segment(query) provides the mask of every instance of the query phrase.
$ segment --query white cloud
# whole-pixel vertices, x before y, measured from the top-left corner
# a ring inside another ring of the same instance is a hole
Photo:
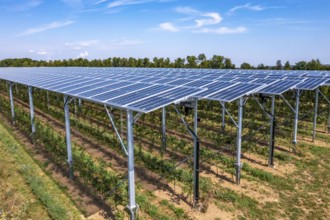
[[[204,28],[194,31],[196,33],[207,33],[224,34],[235,34],[244,33],[248,30],[244,27],[239,27],[233,28],[225,27],[221,27],[219,28]]]
[[[83,51],[85,52],[81,52],[78,56],[78,58],[85,58],[89,55],[88,51]]]
[[[207,19],[197,19],[195,20],[197,27],[198,28],[208,25],[214,25],[220,23],[222,20],[221,16],[217,13],[213,12],[208,12],[210,13],[205,13],[200,15],[204,17],[210,17]]]
[[[174,10],[177,12],[183,14],[188,14],[190,15],[200,13],[200,12],[190,7],[178,7]]]
[[[106,2],[108,0],[100,0],[94,3],[97,4],[95,5],[100,4]]]
[[[36,53],[34,54],[45,56],[45,55],[49,55],[52,54],[44,49],[35,50],[31,49],[30,49],[29,52],[32,53]]]
[[[186,18],[177,20],[174,22],[165,22],[160,24],[156,30],[160,30],[172,32],[187,31],[194,33],[202,33],[225,34],[233,34],[244,33],[247,29],[244,27],[223,27],[219,26],[223,19],[219,13],[215,12],[202,12],[189,7],[179,7],[175,9],[176,13],[185,14],[191,16]],[[190,22],[192,24],[187,24]]]
[[[264,7],[260,6],[262,5],[251,5],[251,3],[247,3],[243,5],[239,5],[234,7],[229,10],[229,13],[234,13],[236,11],[244,9],[246,10],[257,11],[262,11],[268,8]]]
[[[125,46],[138,45],[143,43],[142,41],[136,40],[132,40],[125,38],[123,38],[119,40],[112,41],[112,45],[115,46],[121,46],[121,47]]]
[[[98,46],[97,49],[103,50],[107,51],[112,50],[122,49],[131,48],[134,46],[143,44],[143,42],[139,40],[124,38],[121,39],[113,40],[107,43],[102,43],[102,45]]]
[[[70,25],[74,23],[74,21],[69,20],[67,21],[61,22],[55,21],[49,24],[44,25],[39,27],[27,29],[27,30],[17,35],[18,36],[24,36],[29,35],[46,31],[52,29],[54,29]]]
[[[179,29],[173,25],[173,24],[169,22],[167,22],[159,24],[159,29],[164,31],[177,32],[179,31]]]
[[[146,3],[154,1],[152,0],[117,0],[115,1],[114,1],[110,3],[109,3],[107,7],[109,8],[113,8],[127,5],[133,5]]]
[[[66,46],[74,50],[81,50],[83,48],[88,47],[90,46],[98,43],[98,40],[90,40],[86,41],[80,41],[68,43],[69,42],[65,43],[65,47]]]

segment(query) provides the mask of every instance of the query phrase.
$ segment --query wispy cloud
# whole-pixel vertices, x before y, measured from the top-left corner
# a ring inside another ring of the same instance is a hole
[[[195,20],[197,28],[199,28],[208,25],[214,25],[220,23],[222,21],[222,17],[217,13],[213,12],[210,12],[206,13],[200,15],[208,18],[198,19]]]
[[[179,31],[179,28],[175,27],[172,23],[168,22],[163,23],[159,24],[159,29],[164,31],[177,32]]]
[[[29,0],[21,2],[18,4],[14,4],[10,5],[7,7],[9,11],[15,11],[19,12],[31,10],[37,7],[43,3],[43,1],[41,0]]]
[[[143,42],[139,40],[134,39],[130,39],[125,37],[124,38],[113,40],[105,44],[106,43],[101,43],[103,44],[97,47],[97,48],[101,50],[114,50],[121,49],[130,48],[133,46],[139,45],[143,44]]]
[[[174,10],[178,13],[181,14],[189,15],[189,17],[170,22],[164,22],[158,25],[157,30],[172,32],[179,32],[188,31],[194,33],[204,33],[225,34],[235,34],[247,32],[247,28],[243,27],[233,27],[235,28],[227,27],[223,27],[219,26],[223,19],[219,13],[215,12],[204,12],[188,7],[179,7]]]
[[[100,4],[108,1],[106,0],[100,0],[94,3],[95,4],[97,5]]]
[[[82,0],[62,0],[62,2],[63,2],[69,6],[73,8],[83,8],[85,2]]]
[[[82,41],[72,42],[68,43],[70,42],[65,43],[65,47],[66,46],[74,50],[81,50],[83,48],[90,47],[88,46],[94,45],[98,43],[98,40],[90,40],[86,41]]]
[[[106,6],[109,8],[114,8],[124,6],[131,5],[135,5],[149,3],[153,2],[164,3],[174,1],[172,0],[116,0],[114,1],[113,1]],[[108,1],[106,0],[100,0],[95,4],[100,4]]]
[[[117,40],[113,40],[110,44],[113,46],[121,47],[126,46],[138,45],[143,43],[142,41],[138,40],[134,40],[126,38],[124,38]]]
[[[258,21],[254,21],[253,24],[256,25],[290,25],[307,24],[309,24],[313,22],[312,20],[299,20],[295,19],[279,18],[273,18],[269,19],[265,19]],[[321,21],[316,21],[319,22]]]
[[[244,27],[237,27],[233,28],[225,27],[221,27],[219,28],[204,28],[194,31],[196,33],[208,33],[225,34],[233,34],[244,33],[248,30]]]
[[[194,9],[190,7],[178,7],[174,10],[177,12],[183,14],[187,14],[189,15],[201,13],[199,11]]]
[[[38,27],[28,29],[25,31],[17,35],[17,37],[23,36],[30,35],[42,32],[53,29],[55,29],[63,27],[70,25],[74,23],[74,21],[68,20],[69,21],[65,21],[61,22],[55,21],[51,23]]]
[[[155,1],[153,0],[117,0],[112,2],[107,5],[108,8],[113,8],[121,6],[130,5],[134,5],[146,3]]]
[[[262,11],[266,9],[267,9],[267,8],[260,5],[252,5],[251,3],[247,3],[243,5],[239,5],[232,8],[227,12],[230,13],[230,14],[235,12],[239,10],[245,10],[258,11]]]
[[[39,55],[46,56],[47,55],[49,55],[52,54],[44,49],[40,49],[36,50],[30,49],[29,52],[32,53]]]

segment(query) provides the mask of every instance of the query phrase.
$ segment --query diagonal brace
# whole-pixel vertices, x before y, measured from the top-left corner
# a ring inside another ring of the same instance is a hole
[[[292,111],[294,114],[296,112],[294,108],[292,106],[287,99],[286,100],[282,94],[280,96],[285,102]]]
[[[224,108],[226,112],[229,116],[231,120],[238,129],[238,124],[237,123],[233,117],[229,112],[227,109],[226,107],[225,109],[224,103],[220,101],[220,103],[222,107],[223,108]]]
[[[199,142],[199,138],[198,137],[195,133],[189,126],[182,115],[182,114],[177,108],[175,105],[173,105],[175,109],[175,110],[180,117],[180,118],[190,134],[193,138],[198,140]]]
[[[126,156],[128,156],[128,153],[127,148],[126,148],[124,143],[115,125],[112,114],[108,109],[106,105],[104,105],[106,112],[109,118],[113,128],[114,129],[117,136],[121,144],[122,148],[125,153]]]
[[[329,104],[330,104],[330,100],[320,91],[319,90],[319,95],[320,93]]]

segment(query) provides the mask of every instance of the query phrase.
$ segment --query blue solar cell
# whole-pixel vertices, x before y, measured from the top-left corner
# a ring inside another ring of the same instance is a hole
[[[256,78],[258,79],[254,79],[252,82],[252,83],[263,84],[267,84],[268,85],[273,83],[277,81],[273,79],[264,79]]]
[[[67,85],[58,86],[54,88],[50,88],[50,89],[55,91],[58,92],[65,92],[73,88],[78,88],[82,87],[86,85],[90,85],[96,83],[96,82],[100,82],[100,79],[84,79],[84,80],[77,82],[71,83],[65,84]]]
[[[241,97],[252,93],[258,89],[261,85],[260,84],[246,83],[238,83],[231,87],[226,88],[226,89],[212,95],[208,96],[208,99],[216,100],[220,101],[229,102],[233,101]]]
[[[159,106],[165,106],[172,102],[172,99],[170,99],[162,97],[158,97],[154,96],[155,97],[150,97],[146,99],[136,102],[130,105],[131,106],[138,109],[143,109],[149,111],[153,109],[158,107]]]
[[[303,82],[297,85],[296,87],[297,89],[306,90],[313,90],[317,88],[323,84],[328,80],[324,78],[323,79],[321,78],[322,79],[316,78],[309,78],[307,79]]]
[[[197,95],[198,98],[203,98],[207,97],[207,96],[223,90],[235,85],[238,83],[229,82],[215,81],[215,82],[205,87],[207,90],[202,92],[198,94]]]
[[[196,89],[183,87],[177,87],[167,92],[160,94],[159,97],[169,98],[170,99],[175,100],[180,98],[178,97],[189,97],[193,91],[196,91]]]
[[[153,83],[162,84],[167,84],[171,82],[177,80],[174,78],[162,78],[158,80],[153,82]]]
[[[198,80],[185,84],[185,86],[198,87],[207,87],[207,85],[214,83],[214,81]]]
[[[78,95],[85,97],[89,97],[97,95],[102,93],[109,92],[107,91],[112,90],[120,88],[128,85],[128,83],[126,82],[118,82],[118,83],[105,86],[84,92],[75,94]]]
[[[185,79],[177,79],[177,80],[166,83],[167,84],[172,85],[176,85],[180,86],[181,85],[185,85],[185,84],[193,82],[193,80]]]
[[[84,92],[86,92],[92,90],[96,88],[98,88],[108,85],[106,86],[110,86],[119,82],[108,81],[105,81],[91,85],[86,86],[79,88],[72,88],[71,90],[65,91],[71,94],[78,94]]]
[[[258,93],[263,93],[268,94],[279,95],[291,89],[295,88],[296,85],[302,82],[303,81],[285,80],[280,80],[282,81],[278,81],[259,90]]]

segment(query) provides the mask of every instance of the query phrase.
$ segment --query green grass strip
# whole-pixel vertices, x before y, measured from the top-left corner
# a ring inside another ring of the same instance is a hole
[[[2,142],[4,147],[11,153],[17,164],[19,164],[19,170],[25,180],[33,192],[46,208],[48,213],[52,219],[59,219],[63,220],[70,219],[80,219],[81,214],[79,211],[50,178],[46,175],[45,175],[41,169],[22,147],[18,143],[14,138],[2,124],[0,124],[0,142]]]

